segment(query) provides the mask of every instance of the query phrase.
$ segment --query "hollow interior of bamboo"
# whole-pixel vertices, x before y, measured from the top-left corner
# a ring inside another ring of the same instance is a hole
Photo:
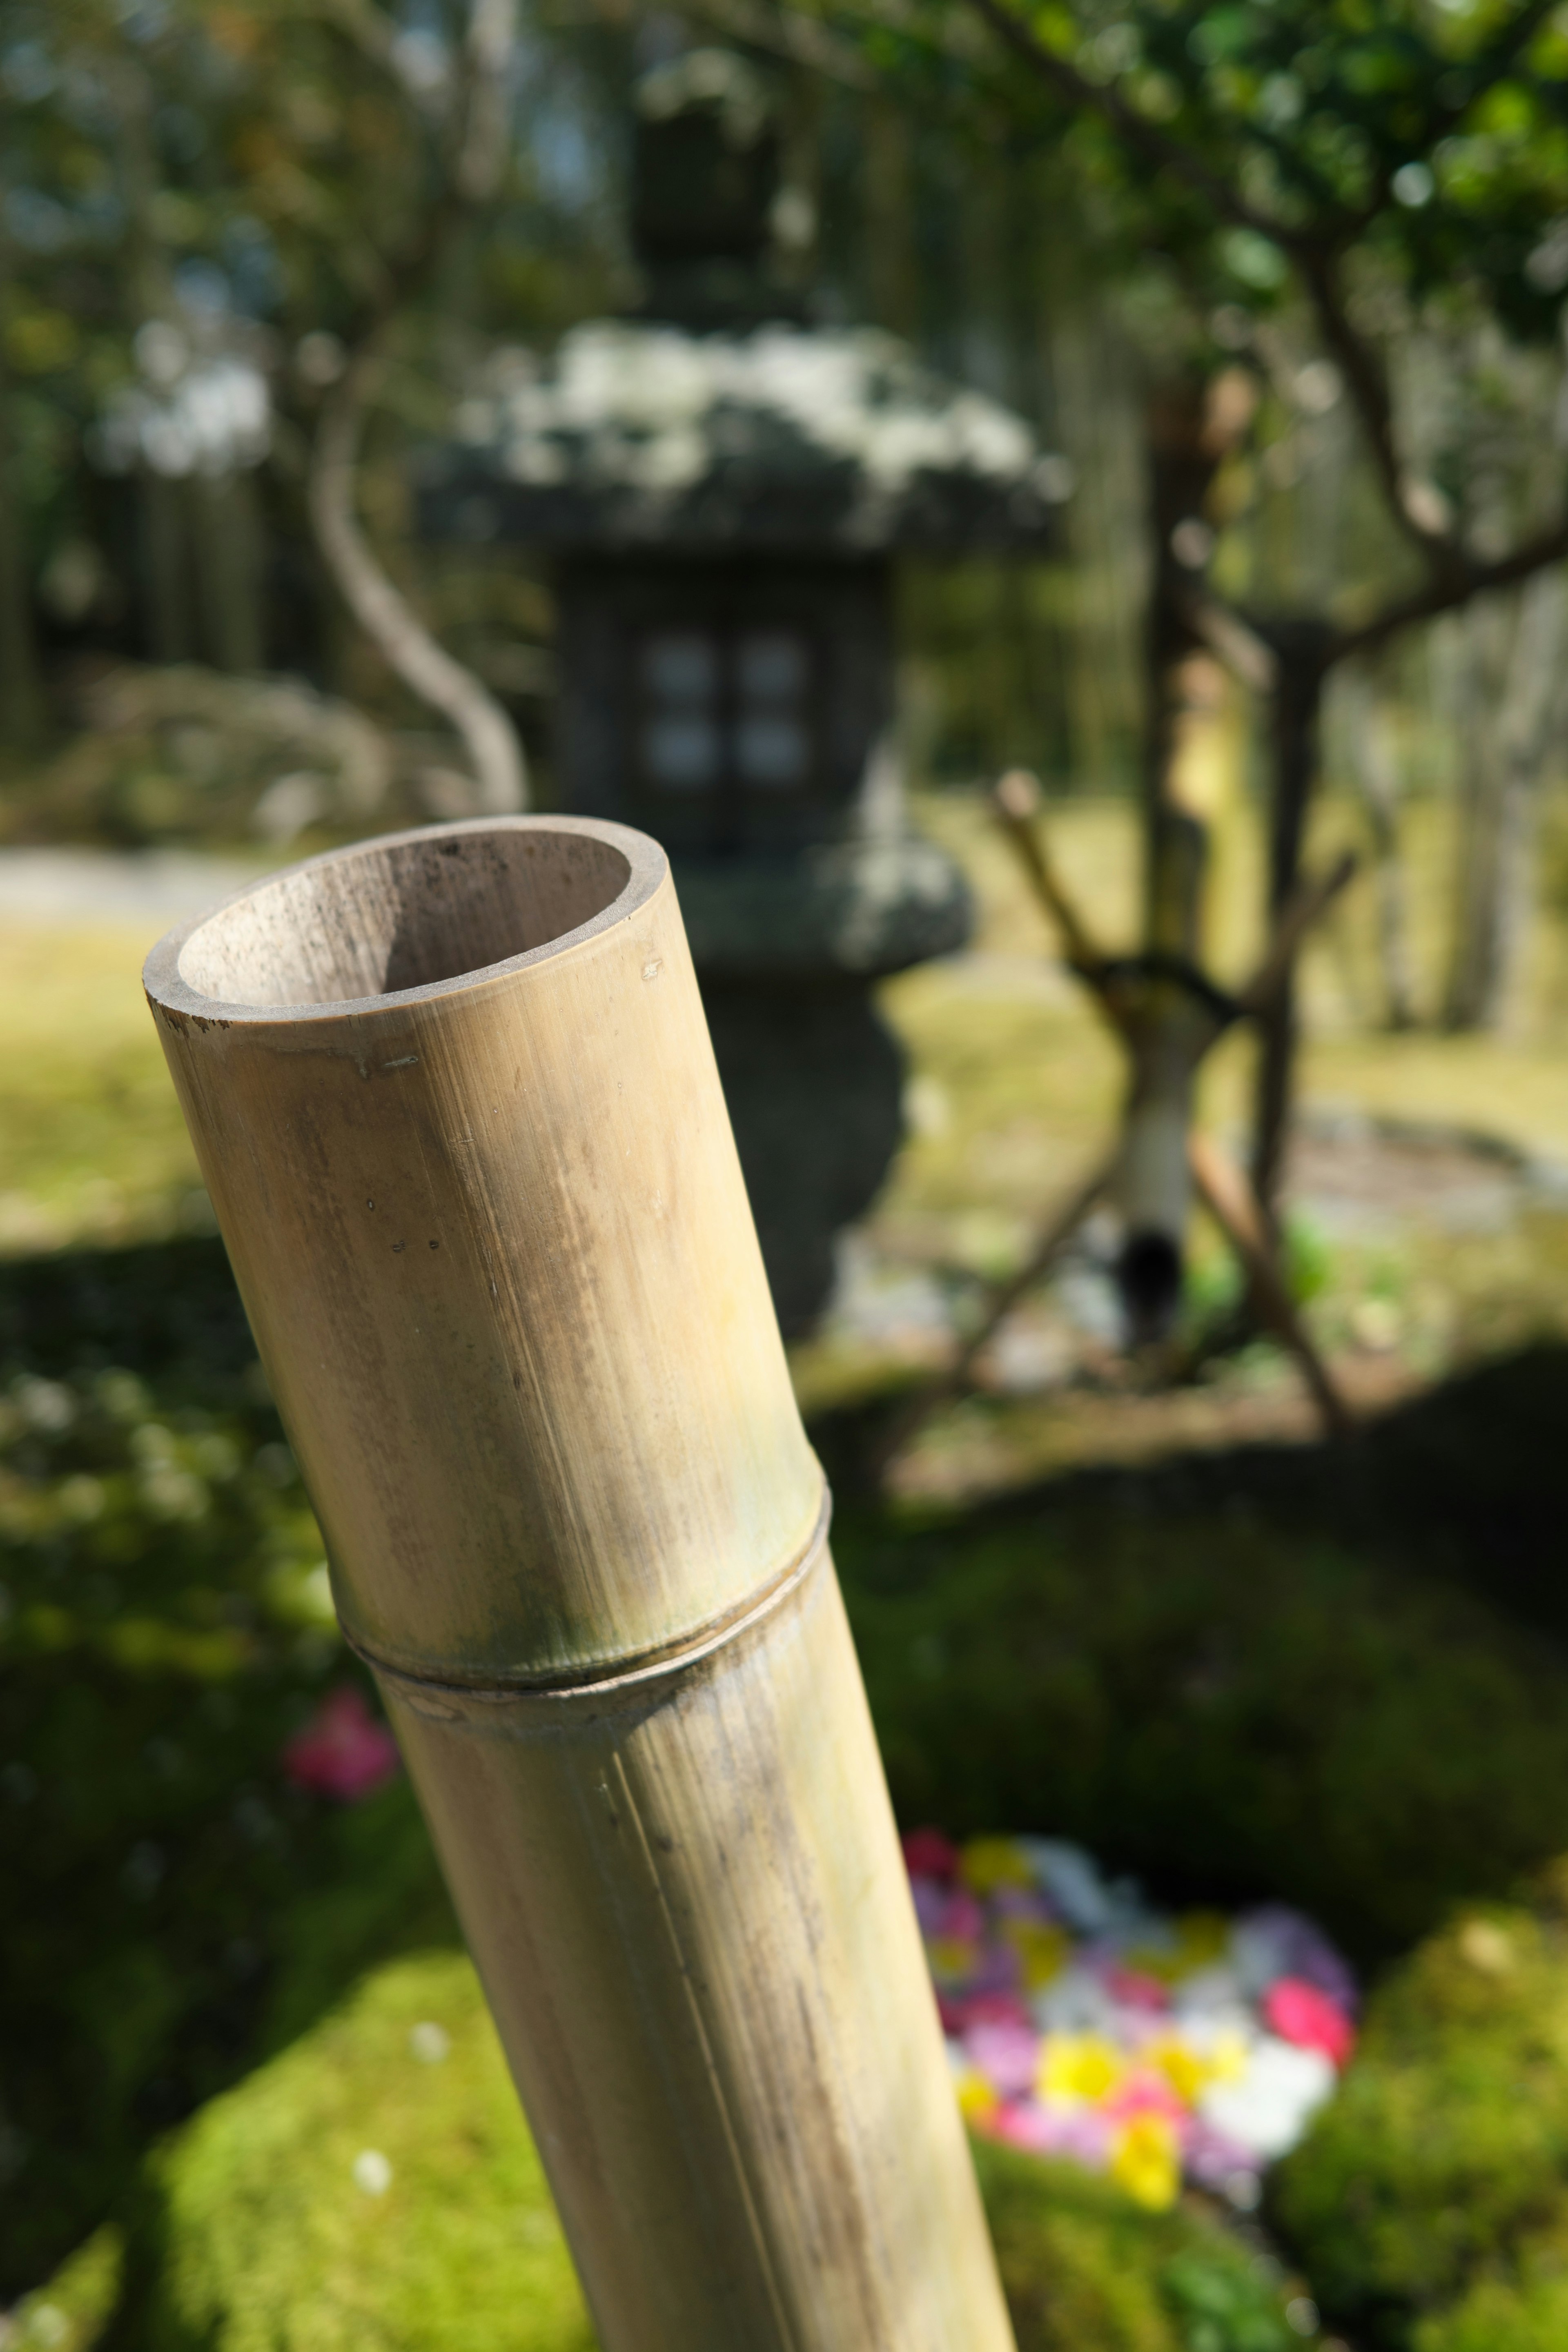
[[[586,833],[537,830],[520,835],[485,831],[396,839],[295,868],[219,910],[193,932],[179,953],[178,974],[190,989],[211,999],[261,1007],[303,1006],[375,997],[468,976],[555,941],[609,908],[628,884],[631,865],[617,846]]]

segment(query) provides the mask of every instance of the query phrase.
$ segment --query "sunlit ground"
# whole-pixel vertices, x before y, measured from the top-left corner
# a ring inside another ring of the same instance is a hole
[[[1568,1303],[1568,961],[1561,919],[1538,921],[1513,1023],[1503,1037],[1383,1033],[1370,887],[1362,877],[1305,957],[1302,985],[1307,1038],[1300,1076],[1303,1136],[1292,1172],[1293,1212],[1318,1333],[1352,1399],[1372,1407],[1457,1364],[1564,1327]],[[813,1404],[850,1397],[885,1378],[893,1365],[939,1360],[984,1279],[1010,1272],[1054,1202],[1067,1196],[1107,1148],[1122,1079],[1120,1053],[1079,988],[1052,959],[1042,919],[975,798],[928,801],[921,819],[962,857],[975,885],[981,917],[971,953],[895,979],[883,999],[911,1055],[910,1139],[849,1259],[852,1297],[795,1364],[804,1397]],[[1092,1247],[1017,1318],[985,1394],[936,1420],[899,1472],[903,1489],[947,1494],[1019,1478],[1062,1461],[1259,1435],[1309,1434],[1314,1421],[1290,1365],[1267,1346],[1214,1366],[1203,1383],[1158,1397],[1129,1393],[1117,1363],[1108,1286],[1092,1269]],[[1138,854],[1134,812],[1124,803],[1074,803],[1050,817],[1059,867],[1108,945],[1132,944]],[[1258,827],[1243,817],[1223,836],[1210,908],[1214,966],[1223,979],[1240,980],[1257,953]],[[1411,848],[1414,961],[1425,1003],[1438,996],[1448,845],[1438,813],[1416,812]],[[1223,1141],[1243,1147],[1251,1087],[1252,1044],[1237,1032],[1214,1055],[1202,1090],[1204,1120]],[[1197,1220],[1193,1235],[1198,1307],[1222,1295],[1231,1272],[1217,1237]],[[1318,815],[1318,855],[1359,837],[1354,812],[1329,802]]]
[[[1350,1394],[1372,1405],[1458,1363],[1568,1323],[1568,937],[1559,918],[1538,920],[1513,1024],[1503,1037],[1382,1033],[1370,886],[1361,879],[1305,958],[1305,1139],[1293,1184],[1317,1328]],[[1120,1055],[1081,992],[1054,961],[1041,919],[976,796],[927,799],[921,819],[961,856],[974,882],[981,919],[969,953],[893,980],[883,1001],[910,1055],[910,1140],[874,1213],[847,1252],[840,1310],[795,1360],[804,1402],[820,1406],[941,1358],[984,1282],[1018,1264],[1041,1220],[1106,1148],[1121,1080]],[[140,990],[142,956],[177,907],[158,905],[151,884],[146,916],[85,920],[11,906],[0,934],[0,1249],[19,1252],[210,1229],[210,1213]],[[950,1492],[1012,1480],[1059,1461],[1311,1428],[1292,1369],[1269,1348],[1253,1349],[1165,1397],[1130,1392],[1118,1369],[1107,1286],[1095,1268],[1091,1245],[1018,1319],[982,1394],[935,1422],[900,1473],[905,1489]],[[1126,803],[1073,802],[1050,820],[1058,863],[1107,940],[1131,942],[1138,854],[1134,813]],[[1242,818],[1223,835],[1210,912],[1216,969],[1238,979],[1254,953],[1258,829]],[[1427,1003],[1439,988],[1447,845],[1439,812],[1416,811],[1411,837],[1415,963]],[[1246,1126],[1251,1047],[1238,1034],[1216,1052],[1204,1085],[1204,1117],[1219,1137],[1239,1143]],[[1193,1237],[1199,1307],[1223,1294],[1229,1272],[1217,1239],[1198,1223]],[[1327,803],[1317,820],[1320,850],[1357,835],[1353,811]],[[1405,1154],[1358,1134],[1356,1112],[1415,1136]],[[1469,1133],[1511,1149],[1513,1163],[1465,1154]],[[233,879],[215,868],[215,897]]]

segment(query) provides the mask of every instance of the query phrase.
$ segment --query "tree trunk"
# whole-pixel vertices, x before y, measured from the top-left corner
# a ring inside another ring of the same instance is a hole
[[[192,660],[196,652],[189,585],[187,513],[188,485],[143,467],[139,477],[140,536],[146,596],[143,646],[147,657],[156,664],[173,665]]]
[[[419,698],[447,719],[462,738],[474,769],[478,813],[504,815],[527,807],[527,774],[522,748],[510,717],[477,677],[441,647],[382,569],[362,532],[354,513],[353,488],[361,431],[375,361],[363,352],[330,395],[319,424],[309,486],[310,513],[321,555],[342,595],[393,670]]]
[[[1201,530],[1204,504],[1225,443],[1213,430],[1207,383],[1193,375],[1168,380],[1154,390],[1147,410],[1150,512],[1154,563],[1147,614],[1144,761],[1144,950],[1167,968],[1148,981],[1126,1037],[1131,1059],[1116,1192],[1125,1227],[1118,1279],[1134,1345],[1164,1339],[1180,1307],[1191,1192],[1188,1150],[1195,1068],[1212,1034],[1180,971],[1200,962],[1210,817],[1201,736],[1223,704],[1224,678],[1195,636],[1185,612],[1196,567],[1184,534]]]
[[[0,362],[0,740],[9,749],[26,752],[39,743],[45,731],[46,712],[34,630],[25,517],[12,426],[10,387]],[[0,331],[9,320],[9,255],[0,232]]]
[[[36,747],[44,735],[46,713],[34,631],[23,509],[8,425],[6,386],[0,377],[0,740],[7,749],[25,752]]]
[[[260,591],[260,553],[254,481],[248,474],[238,472],[217,478],[198,476],[191,485],[197,573],[201,585],[201,621],[205,654],[216,668],[238,675],[257,675],[266,667]]]
[[[1558,703],[1564,617],[1563,574],[1555,569],[1541,573],[1513,596],[1480,599],[1465,617],[1462,735],[1464,766],[1456,849],[1453,943],[1444,1012],[1445,1026],[1452,1032],[1498,1028],[1506,1013],[1530,913],[1529,859],[1534,786]]]
[[[906,110],[888,95],[878,91],[868,100],[865,113],[866,264],[871,310],[879,324],[904,336],[914,336],[919,326],[920,277],[914,247],[914,157],[910,121]]]
[[[1400,845],[1400,778],[1384,703],[1363,667],[1349,667],[1339,684],[1346,749],[1373,840],[1376,942],[1384,1005],[1384,1024],[1390,1032],[1405,1032],[1415,1025],[1415,995],[1409,942],[1406,878]]]
[[[1313,621],[1279,625],[1270,634],[1279,668],[1270,713],[1272,781],[1266,905],[1270,927],[1277,922],[1300,881],[1306,820],[1317,770],[1326,625]],[[1293,972],[1288,976],[1260,1024],[1261,1038],[1256,1086],[1252,1167],[1253,1187],[1272,1233],[1279,1232],[1278,1206],[1292,1096],[1298,1031]]]

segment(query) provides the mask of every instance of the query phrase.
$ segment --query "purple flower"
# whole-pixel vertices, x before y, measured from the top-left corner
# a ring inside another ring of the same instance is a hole
[[[1236,1921],[1234,1946],[1238,1969],[1247,1991],[1257,2000],[1279,1978],[1289,1977],[1304,1980],[1353,2018],[1359,2008],[1358,1988],[1348,1964],[1313,1921],[1289,1906],[1258,1906]]]
[[[918,1874],[911,1877],[910,1888],[917,1917],[922,1936],[929,1937],[943,1934],[942,1922],[946,1913],[948,1899],[947,1892],[939,1882],[929,1876]]]

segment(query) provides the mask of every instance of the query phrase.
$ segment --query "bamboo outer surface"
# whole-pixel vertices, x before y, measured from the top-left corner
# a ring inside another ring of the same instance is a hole
[[[167,936],[147,960],[146,990],[272,1388],[322,1526],[344,1632],[377,1672],[530,2116],[606,2352],[1006,2352],[1012,2341],[945,2064],[879,1758],[826,1544],[826,1494],[796,1412],[667,862],[648,838],[609,823],[550,816],[426,828],[306,861]]]

